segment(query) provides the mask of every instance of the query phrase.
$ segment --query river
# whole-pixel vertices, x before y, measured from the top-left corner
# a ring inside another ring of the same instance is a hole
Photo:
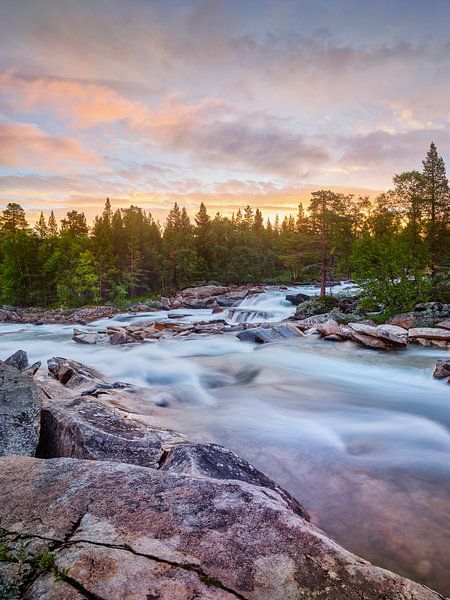
[[[286,488],[306,506],[314,522],[345,547],[375,563],[422,582],[445,594],[450,594],[450,386],[431,377],[436,359],[446,355],[442,350],[416,347],[386,353],[361,348],[350,342],[324,342],[313,336],[260,346],[241,342],[232,334],[145,343],[131,347],[77,345],[71,339],[71,325],[44,325],[0,324],[0,358],[22,347],[33,361],[61,355],[96,367],[109,380],[127,381],[148,388],[154,392],[139,405],[154,410],[152,398],[165,399],[170,405],[159,410],[167,424],[197,441],[215,441],[232,448]],[[230,321],[278,320],[290,316],[296,309],[283,299],[288,292],[314,293],[312,288],[296,287],[286,291],[274,291],[245,300],[238,309],[227,314]],[[167,319],[167,312],[120,316],[92,324],[93,328],[116,322],[123,324],[140,319]],[[218,318],[210,310],[182,310],[177,314],[191,313],[183,322]]]

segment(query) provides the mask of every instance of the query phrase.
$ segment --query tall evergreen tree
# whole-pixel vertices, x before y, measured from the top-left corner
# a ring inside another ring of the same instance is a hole
[[[424,199],[427,210],[429,222],[428,227],[428,234],[430,258],[430,269],[433,276],[435,276],[437,263],[439,257],[438,240],[440,230],[447,228],[450,218],[450,210],[449,187],[444,160],[438,153],[436,145],[432,142],[425,158],[422,162],[423,166],[423,174],[425,185],[425,190]]]

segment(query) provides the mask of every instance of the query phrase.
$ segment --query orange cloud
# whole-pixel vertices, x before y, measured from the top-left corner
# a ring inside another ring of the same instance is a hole
[[[76,80],[40,77],[32,79],[18,76],[12,69],[0,75],[0,85],[2,92],[7,94],[25,110],[31,111],[37,108],[49,106],[53,108],[58,115],[68,119],[80,128],[88,128],[99,124],[125,120],[135,124],[140,123],[149,117],[149,111],[143,104],[127,99],[108,86],[92,83],[81,82]]]
[[[34,124],[0,124],[0,166],[11,168],[26,168],[50,170],[54,172],[62,172],[73,171],[73,166],[84,167],[98,167],[102,166],[102,160],[97,155],[82,147],[75,139],[49,136]]]

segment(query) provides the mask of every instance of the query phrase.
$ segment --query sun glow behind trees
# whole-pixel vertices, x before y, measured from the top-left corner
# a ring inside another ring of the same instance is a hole
[[[20,305],[72,305],[105,301],[122,301],[162,290],[166,293],[183,286],[213,280],[225,283],[254,283],[262,280],[283,283],[321,279],[323,293],[326,280],[356,276],[374,300],[381,300],[389,310],[405,308],[418,299],[426,299],[433,291],[428,283],[436,279],[437,271],[450,265],[449,191],[444,162],[432,144],[424,161],[422,172],[412,171],[393,176],[394,188],[371,203],[368,199],[326,190],[313,192],[307,211],[300,204],[297,215],[265,222],[261,211],[248,206],[227,218],[218,213],[211,217],[202,202],[192,223],[185,208],[174,204],[163,227],[141,208],[134,206],[113,211],[108,198],[102,213],[89,228],[83,213],[71,210],[58,227],[53,213],[47,218],[42,213],[34,228],[29,228],[21,205],[12,203],[4,210],[1,222],[1,271],[2,302]]]

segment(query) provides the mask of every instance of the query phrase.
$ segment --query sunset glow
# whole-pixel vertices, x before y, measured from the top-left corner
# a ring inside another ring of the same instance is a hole
[[[132,203],[149,209],[156,218],[162,218],[175,199],[192,213],[203,200],[212,214],[219,209],[226,215],[247,203],[262,208],[266,216],[295,212],[298,202],[307,200],[311,191],[323,186],[370,196],[390,186],[393,170],[417,168],[430,141],[434,140],[446,160],[450,154],[450,141],[448,24],[450,7],[446,0],[433,0],[426,5],[414,1],[380,2],[360,10],[356,0],[338,2],[174,1],[170,2],[38,0],[0,3],[0,203],[21,202],[32,221],[41,209],[62,217],[68,209],[79,208],[92,218],[108,195],[115,207]]]

